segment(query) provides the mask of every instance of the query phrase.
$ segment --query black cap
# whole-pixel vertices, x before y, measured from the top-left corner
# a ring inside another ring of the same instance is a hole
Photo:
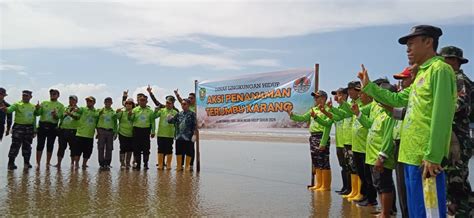
[[[427,36],[432,38],[437,39],[442,35],[442,30],[439,28],[434,26],[428,25],[419,25],[411,28],[411,30],[409,34],[400,38],[399,38],[398,42],[401,44],[406,44],[408,40],[409,39],[416,36],[420,36],[422,35]]]
[[[397,90],[395,86],[389,83],[382,83],[378,86],[384,89],[386,89],[392,92],[396,92]]]
[[[320,91],[315,92],[317,93],[313,92],[312,91],[311,96],[316,97],[323,97],[327,98],[328,96],[326,92],[322,90],[318,90]]]
[[[57,93],[59,95],[60,94],[59,90],[55,89],[50,89],[49,92],[52,93]]]
[[[347,88],[340,88],[336,90],[331,92],[332,95],[336,95],[338,92],[342,92],[343,94],[347,94]]]
[[[104,100],[104,102],[109,101],[111,101],[112,103],[112,98],[110,97],[106,97]]]
[[[176,100],[174,96],[169,95],[165,97],[166,101],[172,103],[174,103]]]
[[[22,93],[22,95],[32,95],[32,91],[28,90],[23,90]]]
[[[442,56],[446,58],[449,57],[459,58],[461,64],[464,64],[469,62],[469,60],[463,57],[463,50],[457,47],[453,46],[448,46],[442,48],[439,53],[441,57]]]
[[[358,91],[362,90],[361,89],[361,83],[358,81],[352,81],[348,83],[347,89],[349,89],[353,88]]]
[[[0,94],[5,95],[3,96],[7,96],[6,89],[1,87],[0,88]]]
[[[375,80],[372,82],[379,86],[384,83],[386,83],[390,84],[390,81],[386,78],[380,78]]]

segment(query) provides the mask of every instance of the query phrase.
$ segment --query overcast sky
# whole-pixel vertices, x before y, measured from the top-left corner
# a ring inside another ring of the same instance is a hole
[[[110,95],[118,102],[123,90],[128,90],[134,95],[150,84],[161,99],[177,87],[184,96],[194,88],[194,80],[214,79],[235,75],[275,71],[296,68],[309,68],[320,62],[320,88],[330,91],[354,79],[361,63],[365,64],[373,78],[400,72],[407,64],[406,47],[398,44],[397,39],[409,32],[411,26],[419,24],[429,24],[441,27],[444,33],[440,40],[440,46],[455,45],[464,49],[464,56],[472,61],[463,67],[469,76],[473,78],[474,46],[474,6],[472,1],[321,1],[173,1],[67,1],[73,3],[64,3],[60,1],[0,1],[0,86],[7,88],[9,102],[18,101],[22,89],[34,90],[34,101],[45,100],[51,87],[61,89],[63,102],[68,94],[75,94],[82,98],[88,95],[94,95],[99,99],[100,107],[103,98]]]

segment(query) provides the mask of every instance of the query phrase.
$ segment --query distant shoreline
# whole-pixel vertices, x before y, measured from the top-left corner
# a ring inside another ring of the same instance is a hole
[[[272,133],[270,134],[262,132],[263,133],[253,132],[232,132],[210,131],[200,131],[200,140],[213,140],[234,141],[238,141],[261,142],[274,142],[297,143],[308,143],[309,133],[290,134],[280,133]]]

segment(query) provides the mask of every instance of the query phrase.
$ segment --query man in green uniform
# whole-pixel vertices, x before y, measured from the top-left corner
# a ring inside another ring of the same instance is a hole
[[[405,163],[405,171],[409,217],[426,217],[426,211],[422,184],[423,178],[435,177],[438,190],[444,190],[446,181],[441,163],[448,155],[451,138],[451,131],[457,97],[457,92],[454,72],[450,66],[444,62],[444,58],[435,55],[439,38],[442,34],[441,29],[427,25],[414,26],[409,34],[399,39],[399,44],[406,44],[409,62],[419,65],[419,70],[413,84],[408,88],[396,93],[381,89],[374,84],[370,82],[367,71],[363,66],[359,75],[364,87],[363,91],[370,95],[380,102],[393,107],[402,107],[407,106],[407,113],[402,125],[399,161]],[[442,191],[437,191],[438,216],[446,217],[446,193]]]
[[[347,168],[347,164],[344,155],[344,117],[334,114],[334,110],[331,99],[328,103],[329,111],[332,115],[336,130],[336,151],[339,164],[341,168],[341,177],[343,182],[343,186],[340,190],[336,190],[336,193],[343,195],[348,195],[351,191],[351,186],[349,169]],[[330,93],[334,95],[335,101],[339,104],[338,108],[340,109],[345,101],[346,102],[348,97],[346,88],[340,88],[337,90]]]
[[[344,128],[344,157],[346,162],[348,173],[347,177],[350,178],[351,184],[351,192],[342,196],[343,198],[352,199],[357,196],[360,191],[358,187],[359,187],[360,179],[357,173],[353,158],[352,143],[353,145],[353,134],[352,136],[353,129],[353,125],[355,117],[350,107],[354,104],[358,104],[359,107],[361,107],[361,102],[359,98],[360,88],[361,90],[360,82],[356,81],[348,82],[348,86],[347,88],[348,94],[351,99],[351,104],[346,101],[341,103],[340,108],[334,108],[331,112],[338,116],[343,117],[344,119],[343,130]],[[358,198],[354,200],[359,200]]]
[[[395,125],[393,130],[394,150],[395,159],[396,163],[395,167],[396,177],[396,187],[398,195],[399,204],[402,217],[408,217],[407,197],[406,190],[404,172],[404,164],[398,161],[399,152],[400,144],[400,132],[402,127],[402,123],[406,112],[406,108],[393,108],[393,117],[395,120]],[[412,64],[411,66],[406,68],[400,73],[393,75],[394,79],[399,80],[399,84],[398,91],[402,91],[404,89],[409,87],[412,83],[417,73],[418,66],[416,64]]]
[[[72,114],[80,109],[77,107],[78,97],[72,94],[69,98],[69,106],[65,110],[63,115],[60,119],[58,134],[58,141],[59,147],[57,153],[58,162],[56,167],[61,167],[61,163],[65,153],[68,143],[71,151],[72,146],[75,142],[76,134],[79,123],[79,119]],[[72,151],[71,153],[71,165],[73,166],[74,162],[73,160]]]
[[[112,161],[113,142],[117,136],[117,122],[116,113],[111,107],[113,102],[111,97],[107,97],[104,101],[105,107],[99,110],[99,114],[97,126],[97,134],[98,144],[97,142],[99,164],[102,169],[110,169],[111,159]]]
[[[146,96],[140,97],[138,102],[139,106],[135,107],[129,117],[131,119],[133,127],[133,141],[135,150],[134,151],[134,159],[137,165],[133,168],[136,170],[140,170],[141,166],[141,157],[143,153],[144,170],[149,169],[148,164],[150,152],[150,137],[153,138],[155,137],[155,120],[156,118],[153,110],[147,105],[148,101]]]
[[[122,169],[130,168],[130,162],[133,155],[134,148],[133,143],[133,123],[129,118],[129,114],[132,114],[132,111],[135,105],[131,97],[124,102],[125,108],[117,109],[116,113],[119,124],[118,130],[120,146],[120,161]]]
[[[314,99],[315,105],[302,115],[295,114],[291,111],[288,112],[290,119],[299,122],[310,122],[309,130],[311,135],[309,139],[310,145],[310,151],[313,169],[314,174],[316,178],[316,184],[308,189],[315,191],[329,191],[331,186],[331,170],[329,160],[329,151],[330,141],[329,134],[331,129],[332,123],[331,117],[329,117],[324,112],[326,112],[326,106],[327,96],[326,92],[320,90],[315,93],[311,93]]]
[[[76,169],[79,168],[79,164],[80,156],[83,155],[83,162],[82,166],[84,169],[88,167],[87,163],[90,158],[92,154],[93,148],[93,139],[94,137],[99,115],[98,111],[94,107],[96,100],[94,97],[90,96],[85,99],[87,107],[82,107],[72,115],[79,118],[79,123],[76,134],[76,144],[74,142],[72,151],[74,159],[74,166]]]
[[[448,214],[459,217],[469,217],[474,205],[469,205],[469,198],[474,201],[471,187],[468,180],[469,174],[469,160],[472,156],[472,145],[469,133],[469,115],[471,112],[471,102],[470,95],[472,88],[471,86],[472,82],[461,69],[461,65],[468,63],[468,59],[464,58],[462,49],[452,46],[448,46],[441,49],[440,55],[444,57],[446,62],[452,67],[456,75],[457,85],[457,103],[454,117],[454,121],[452,125],[453,133],[449,158],[445,168],[447,179]]]
[[[174,109],[174,105],[175,99],[173,96],[166,96],[166,107],[159,109],[155,110],[155,117],[159,118],[159,122],[157,134],[158,154],[158,169],[163,170],[164,168],[164,160],[166,156],[166,166],[167,170],[171,170],[171,165],[173,153],[172,154],[175,133],[175,129],[174,125],[170,124],[167,119],[169,117],[174,117],[178,112]]]
[[[9,114],[15,112],[14,124],[12,130],[12,142],[8,156],[9,157],[8,166],[8,170],[14,170],[18,168],[15,164],[15,160],[21,147],[24,163],[24,167],[28,169],[32,167],[30,163],[31,149],[32,140],[35,136],[36,128],[36,116],[34,115],[35,109],[35,105],[31,104],[30,101],[32,97],[32,92],[28,90],[24,90],[22,93],[22,101],[15,103],[8,107],[8,108],[4,106],[0,107],[1,110]]]
[[[35,115],[40,117],[38,131],[38,139],[36,152],[36,159],[38,169],[40,166],[43,151],[45,147],[46,142],[47,152],[46,166],[49,167],[54,147],[55,140],[57,135],[58,128],[58,124],[60,119],[63,115],[64,111],[64,105],[58,101],[60,94],[58,90],[52,89],[49,91],[50,95],[50,101],[43,101],[40,105],[36,105]]]

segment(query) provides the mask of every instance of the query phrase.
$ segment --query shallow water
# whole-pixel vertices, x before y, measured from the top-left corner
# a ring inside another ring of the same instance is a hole
[[[32,169],[24,171],[21,154],[17,159],[18,170],[12,172],[6,171],[7,155],[10,143],[8,138],[0,146],[0,215],[5,216],[30,215],[43,216],[50,215],[74,216],[97,215],[108,216],[123,215],[137,216],[146,215],[189,216],[275,216],[368,217],[373,208],[359,208],[343,200],[333,192],[314,193],[307,190],[306,186],[310,181],[310,163],[308,145],[295,143],[216,141],[201,140],[201,173],[167,171],[158,171],[153,167],[147,171],[120,170],[118,160],[118,146],[114,152],[113,168],[109,171],[100,171],[97,162],[97,150],[94,151],[87,170],[70,170],[66,157],[61,169],[41,167],[40,170]],[[340,188],[341,184],[334,145],[331,147],[331,163],[334,169],[332,186],[333,190]],[[156,153],[150,157],[154,166],[156,160]],[[151,151],[156,152],[156,141]]]

